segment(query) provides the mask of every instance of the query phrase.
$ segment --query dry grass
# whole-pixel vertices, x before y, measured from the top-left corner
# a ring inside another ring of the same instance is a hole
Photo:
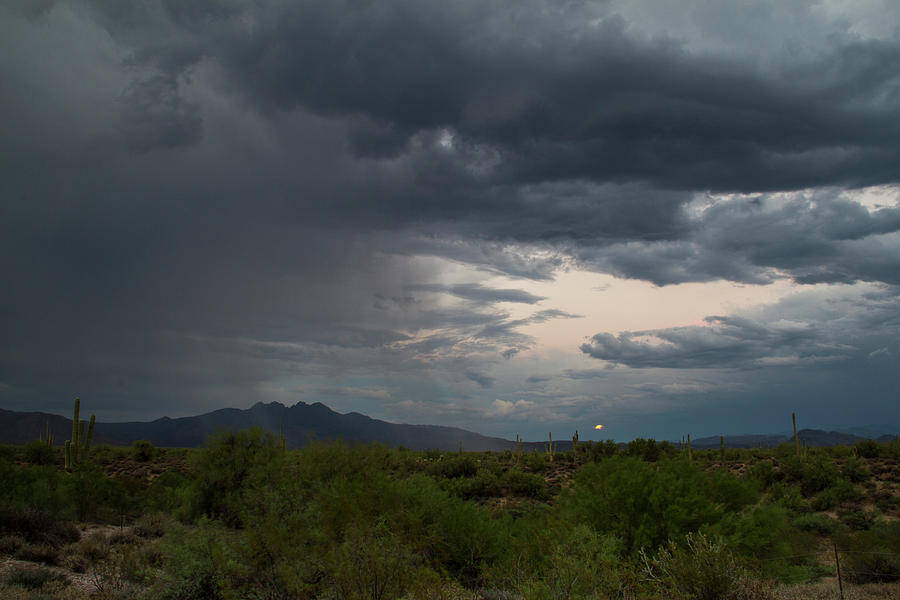
[[[840,593],[836,582],[833,579],[829,581],[824,581],[817,583],[779,586],[775,589],[774,600],[840,600]],[[844,600],[900,600],[900,583],[893,583],[887,584],[880,584],[844,585]]]

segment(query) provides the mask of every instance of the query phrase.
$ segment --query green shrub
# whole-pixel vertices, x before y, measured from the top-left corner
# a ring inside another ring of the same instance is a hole
[[[194,456],[193,464],[194,486],[192,501],[194,517],[204,515],[220,519],[230,526],[242,526],[248,516],[244,514],[249,506],[249,496],[255,491],[261,492],[283,476],[282,467],[285,455],[274,435],[257,427],[236,433],[229,431],[220,431],[208,438],[205,448]]]
[[[108,477],[98,465],[88,462],[81,462],[67,478],[65,489],[70,505],[75,511],[76,518],[81,521],[117,522],[122,514],[126,511],[130,503],[129,495],[121,481]]]
[[[106,535],[100,531],[94,531],[80,540],[71,547],[70,553],[84,558],[90,565],[106,558],[109,554],[111,550],[109,541]]]
[[[837,541],[840,552],[842,570],[848,580],[853,583],[890,582],[900,581],[900,522],[881,522],[872,524],[869,529],[840,535]]]
[[[0,461],[0,479],[3,483],[0,487],[0,506],[15,507],[19,509],[45,512],[56,518],[72,518],[73,514],[65,490],[68,480],[67,475],[50,466],[31,465],[16,467]]]
[[[757,481],[762,489],[768,489],[776,479],[775,474],[775,470],[773,464],[770,460],[762,460],[750,466],[748,474],[750,478]]]
[[[659,447],[654,439],[636,438],[627,444],[625,453],[629,456],[637,457],[649,462],[654,462],[659,460],[661,452]]]
[[[718,525],[704,528],[711,534],[724,537],[727,545],[769,578],[792,582],[796,567],[806,568],[809,548],[817,543],[813,534],[795,528],[791,523],[792,516],[791,511],[781,506],[772,504],[760,504],[748,512],[728,515]],[[760,557],[768,559],[760,561]]]
[[[192,480],[186,475],[176,470],[166,470],[159,476],[155,478],[140,496],[142,511],[149,513],[168,513],[176,517],[188,509],[195,491]]]
[[[839,473],[831,461],[817,460],[805,462],[802,469],[802,480],[800,483],[801,493],[807,498],[837,483],[839,479]]]
[[[869,439],[857,441],[854,446],[858,455],[863,458],[877,458],[880,454],[880,446],[875,440]]]
[[[479,469],[477,473],[472,477],[457,478],[448,480],[443,480],[442,487],[458,497],[465,499],[496,497],[501,495],[502,491],[500,480],[495,473],[488,469]]]
[[[734,557],[725,547],[722,541],[709,538],[702,534],[688,533],[681,544],[672,541],[660,548],[656,556],[651,558],[642,550],[641,557],[646,577],[665,597],[698,600],[721,600],[728,597],[738,587],[741,580],[746,578],[746,572],[738,564]]]
[[[601,533],[608,532],[620,535],[626,552],[633,553],[643,547],[656,547],[671,538],[679,537],[704,525],[716,523],[729,511],[737,510],[757,498],[753,482],[745,482],[725,471],[710,475],[684,460],[663,461],[653,464],[633,457],[615,457],[599,463],[585,465],[577,474],[571,491],[560,498],[567,519],[588,524]]]
[[[21,536],[15,535],[3,535],[0,539],[0,555],[9,555],[14,553],[23,546],[25,545],[25,541]]]
[[[159,513],[143,515],[132,527],[132,532],[139,537],[149,539],[161,537],[165,534],[167,527],[171,524],[171,519],[164,514]]]
[[[501,482],[502,487],[509,491],[511,494],[538,499],[548,499],[550,494],[542,477],[533,473],[527,473],[514,469],[509,469],[503,476]]]
[[[770,486],[769,491],[772,501],[790,510],[802,513],[806,512],[810,512],[811,508],[809,504],[803,497],[798,487],[782,481],[776,481]]]
[[[854,483],[860,483],[871,478],[871,474],[863,461],[856,457],[851,456],[844,461],[841,470],[843,477]]]
[[[416,578],[422,562],[422,558],[382,524],[378,524],[369,531],[352,530],[342,544],[333,546],[327,560],[330,583],[338,593],[338,598],[350,600],[390,600],[403,597]]]
[[[35,440],[25,445],[23,449],[23,454],[26,461],[34,465],[51,466],[55,464],[56,460],[55,452],[52,447],[48,446],[46,442]]]
[[[871,528],[875,521],[875,515],[872,513],[860,510],[853,511],[841,511],[839,514],[839,520],[852,529],[857,530],[867,530]]]
[[[146,440],[136,440],[132,446],[132,457],[135,461],[142,462],[146,462],[152,459],[156,456],[157,450],[152,443]]]
[[[547,467],[546,454],[540,452],[523,453],[523,462],[526,468],[533,472],[538,473],[543,472]]]
[[[591,462],[597,462],[604,458],[616,455],[619,451],[619,446],[612,440],[607,440],[595,442],[589,440],[581,444],[585,454]]]
[[[233,564],[227,537],[220,525],[203,518],[199,522],[197,527],[189,529],[183,526],[175,525],[171,536],[166,536],[165,554],[162,580],[154,586],[155,593],[153,597],[159,600],[225,600],[224,590],[228,587],[227,566]]]
[[[848,582],[855,584],[887,582],[895,582],[900,581],[900,557],[894,554],[880,553],[869,551],[863,551],[855,553],[842,555],[842,573]]]
[[[61,560],[60,552],[58,547],[42,544],[26,544],[17,550],[14,555],[15,559],[31,562],[38,562],[52,566],[59,565]]]
[[[426,473],[435,477],[441,477],[450,479],[454,478],[469,477],[474,477],[478,471],[479,467],[477,459],[471,455],[465,454],[463,455],[452,455],[444,458],[428,466]]]
[[[824,515],[812,514],[798,516],[793,522],[794,527],[802,531],[809,532],[818,535],[829,535],[834,533],[838,528],[840,523],[829,517]]]
[[[62,583],[68,583],[68,579],[65,575],[54,572],[44,567],[15,567],[4,577],[4,584],[11,586],[17,586],[29,589],[40,589],[46,584],[53,581],[58,581]]]
[[[57,520],[48,512],[39,510],[9,508],[0,510],[0,534],[9,535],[20,535],[27,541],[31,543],[41,543],[58,546],[67,543],[76,541],[81,537],[78,529],[71,523]]]
[[[816,496],[811,502],[813,509],[817,511],[823,511],[832,509],[842,503],[858,501],[862,499],[863,495],[859,489],[847,480],[839,480]]]

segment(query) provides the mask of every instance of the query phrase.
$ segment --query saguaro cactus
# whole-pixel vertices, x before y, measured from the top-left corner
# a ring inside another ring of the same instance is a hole
[[[71,445],[70,440],[66,440],[64,448],[65,448],[64,452],[65,458],[65,471],[72,471],[72,460]]]
[[[792,412],[793,429],[796,455],[799,457],[801,456],[801,452],[799,440],[798,436],[796,420],[796,416],[794,412]]]
[[[554,459],[554,447],[552,439],[552,432],[548,433],[549,440],[547,448],[548,452],[549,461],[552,463]]]
[[[690,462],[692,462],[692,449],[691,445],[690,434],[687,434],[687,450],[689,461]]]
[[[720,435],[720,461],[724,461],[725,457],[725,453],[724,436]]]
[[[77,462],[78,456],[78,450],[80,438],[80,430],[81,430],[79,417],[80,407],[80,398],[76,397],[74,404],[74,411],[72,428],[71,447],[72,445],[71,455],[71,462],[73,465]]]
[[[284,433],[283,421],[281,421],[280,424],[280,436],[281,448],[283,452],[286,451],[286,441],[283,431]]]
[[[87,434],[84,445],[84,449],[86,454],[90,449],[95,423],[95,414],[91,414],[88,427]]]
[[[577,462],[577,458],[578,444],[579,439],[578,430],[576,430],[574,435],[572,439],[573,443],[573,457],[576,462]]]
[[[53,434],[49,422],[45,422],[45,431],[39,434],[39,440],[44,443],[49,447],[52,447],[53,443]]]

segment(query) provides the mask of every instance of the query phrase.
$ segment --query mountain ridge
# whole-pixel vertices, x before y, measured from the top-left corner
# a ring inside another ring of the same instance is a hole
[[[482,451],[515,450],[516,442],[496,437],[486,436],[460,428],[437,425],[418,425],[391,423],[356,412],[339,413],[319,402],[308,404],[299,401],[291,407],[277,402],[258,402],[247,409],[228,407],[193,416],[172,418],[165,415],[152,421],[96,422],[93,440],[94,444],[129,445],[141,438],[158,446],[173,447],[200,447],[208,436],[218,429],[242,429],[255,425],[277,433],[283,424],[287,447],[299,448],[312,439],[325,441],[341,439],[349,443],[375,443],[419,449]],[[23,444],[36,439],[49,426],[58,444],[71,437],[72,420],[64,416],[41,412],[22,412],[0,409],[0,443]],[[896,437],[891,434],[859,436],[849,430],[835,431],[804,429],[797,432],[800,440],[810,446],[851,445],[857,441],[871,438],[880,441],[888,441]],[[724,441],[727,447],[742,448],[777,446],[782,443],[793,443],[792,433],[724,435]],[[719,448],[719,435],[692,439],[692,446],[697,449]],[[524,451],[534,451],[546,449],[546,441],[531,441],[522,443]],[[873,433],[892,429],[886,426],[866,426],[853,429],[860,432]],[[555,448],[561,452],[572,448],[572,440],[553,441]]]

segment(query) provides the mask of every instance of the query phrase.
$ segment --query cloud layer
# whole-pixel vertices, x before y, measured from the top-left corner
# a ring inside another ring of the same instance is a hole
[[[882,332],[894,332],[900,253],[898,78],[898,5],[889,1],[843,7],[831,2],[764,3],[744,8],[697,0],[673,8],[654,2],[488,2],[209,0],[183,2],[0,0],[0,176],[0,267],[8,284],[0,300],[0,403],[15,408],[64,406],[78,392],[111,417],[186,412],[263,400],[325,399],[389,419],[446,419],[474,429],[516,418],[570,422],[594,405],[650,414],[691,390],[731,390],[717,371],[897,362],[898,350]],[[704,323],[629,331],[585,331],[565,357],[545,357],[533,327],[577,317],[552,294],[526,291],[528,282],[549,282],[566,270],[583,270],[662,285],[726,281],[754,286],[787,280],[812,293],[753,313],[718,314]],[[885,200],[877,208],[864,199],[874,189]],[[820,290],[849,289],[827,300]]]

